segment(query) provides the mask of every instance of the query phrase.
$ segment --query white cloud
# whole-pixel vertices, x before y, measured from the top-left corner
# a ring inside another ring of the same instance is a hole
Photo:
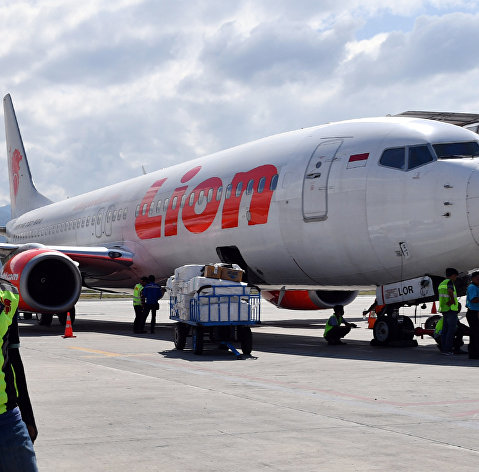
[[[394,2],[354,0],[332,1],[299,0],[227,1],[222,0],[178,1],[139,0],[39,1],[4,1],[0,7],[0,90],[12,94],[33,175],[40,191],[53,199],[74,195],[141,174],[142,163],[150,171],[274,133],[340,119],[393,113],[413,108],[478,111],[476,58],[478,1],[435,0]],[[8,191],[0,191],[0,204],[8,201]],[[0,177],[3,190],[8,188],[6,174]]]

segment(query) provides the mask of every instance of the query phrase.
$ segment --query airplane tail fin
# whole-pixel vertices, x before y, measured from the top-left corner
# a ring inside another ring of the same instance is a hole
[[[33,182],[21,136],[11,98],[8,93],[4,98],[4,112],[8,167],[10,188],[11,214],[13,219],[29,211],[53,203],[48,199],[37,191]]]

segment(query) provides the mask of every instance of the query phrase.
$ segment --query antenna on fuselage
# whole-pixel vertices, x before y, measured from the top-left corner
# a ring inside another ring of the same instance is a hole
[[[145,169],[144,165],[142,165],[142,169],[143,175],[146,175],[147,173]]]

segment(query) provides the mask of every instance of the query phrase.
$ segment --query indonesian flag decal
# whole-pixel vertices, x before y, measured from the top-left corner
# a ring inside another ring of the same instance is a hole
[[[350,168],[362,167],[366,166],[368,158],[369,158],[369,153],[360,153],[362,154],[358,154],[350,155],[347,166],[348,170]]]

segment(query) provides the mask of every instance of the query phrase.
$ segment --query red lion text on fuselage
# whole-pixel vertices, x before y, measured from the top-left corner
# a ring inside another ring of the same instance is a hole
[[[139,212],[135,220],[135,229],[139,239],[149,239],[178,235],[178,222],[181,220],[185,228],[192,233],[201,233],[207,230],[213,223],[223,200],[221,225],[223,229],[237,227],[239,223],[239,214],[241,201],[244,194],[252,196],[249,207],[248,225],[267,224],[271,200],[274,190],[278,172],[274,165],[266,164],[245,172],[237,172],[225,190],[222,181],[219,177],[211,177],[196,185],[190,192],[187,185],[183,185],[176,188],[168,199],[168,204],[164,218],[164,228],[162,215],[153,216],[151,209],[156,195],[167,179],[156,180],[150,187],[143,198],[139,208]],[[201,168],[197,167],[184,174],[180,182],[185,184],[195,176]]]

